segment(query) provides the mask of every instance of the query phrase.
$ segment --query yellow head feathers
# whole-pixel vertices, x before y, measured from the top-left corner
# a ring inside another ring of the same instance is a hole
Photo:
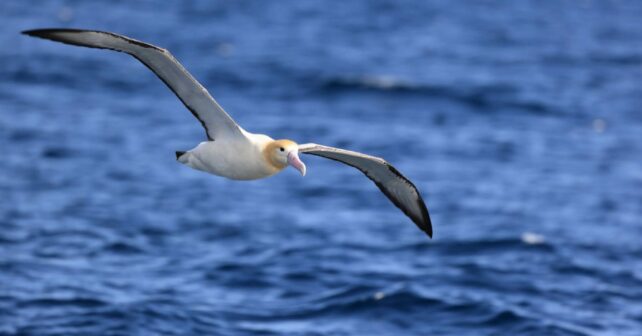
[[[298,150],[298,144],[293,141],[285,139],[270,141],[267,145],[263,150],[263,154],[266,160],[270,165],[279,170],[283,169],[288,166],[287,155],[290,151],[294,150]]]

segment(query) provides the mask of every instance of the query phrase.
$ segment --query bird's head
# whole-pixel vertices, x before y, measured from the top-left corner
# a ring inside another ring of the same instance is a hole
[[[278,169],[284,169],[289,165],[298,170],[304,177],[306,173],[306,165],[299,159],[298,152],[298,144],[293,141],[285,139],[280,140],[276,140],[269,143],[264,150],[264,154],[267,160],[270,164]]]

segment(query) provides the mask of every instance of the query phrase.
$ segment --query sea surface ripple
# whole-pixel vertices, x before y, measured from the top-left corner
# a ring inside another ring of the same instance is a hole
[[[642,1],[485,1],[458,3],[446,1],[259,1],[50,1],[0,1],[0,149],[0,335],[635,335],[642,332]],[[21,30],[45,27],[91,28],[118,32],[168,48],[245,129],[278,137],[343,147],[385,157],[419,186],[431,212],[436,236],[430,241],[359,172],[321,158],[304,157],[310,173],[304,179],[292,170],[262,181],[235,182],[197,172],[175,162],[174,151],[190,149],[205,138],[201,127],[166,87],[143,66],[127,55],[57,44],[20,35]]]

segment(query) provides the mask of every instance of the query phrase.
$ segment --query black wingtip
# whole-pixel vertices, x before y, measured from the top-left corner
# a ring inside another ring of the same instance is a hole
[[[432,224],[430,218],[428,218],[428,220],[425,226],[426,227],[424,231],[432,240],[433,237],[433,233]]]
[[[75,33],[88,32],[85,30],[65,28],[40,28],[42,29],[37,29],[25,30],[21,32],[21,34],[33,37],[41,38],[46,39],[51,39],[58,40],[54,38],[57,33]]]
[[[37,29],[31,29],[22,31],[21,33],[27,35],[36,35],[34,36],[44,35],[52,33],[63,32],[86,32],[91,30],[76,29],[70,28],[39,28]]]
[[[411,217],[413,221],[418,227],[421,231],[425,232],[428,237],[432,239],[433,237],[433,229],[431,219],[424,202],[420,197],[419,201],[419,205],[422,210],[422,217]]]
[[[54,33],[62,30],[64,29],[33,29],[31,30],[25,30],[21,32],[21,34],[30,36],[35,37],[45,38],[52,33]]]
[[[187,152],[184,151],[177,151],[175,152],[176,158],[176,160],[180,160],[178,159]]]
[[[62,31],[62,29],[35,29],[31,30],[26,30],[21,32],[21,34],[36,38],[38,38],[48,40],[55,40],[53,41],[60,40],[55,38],[56,37],[56,33],[58,33]]]
[[[37,29],[35,30],[25,30],[21,32],[21,34],[30,36],[34,36],[38,37],[39,35],[39,31],[41,31]]]
[[[420,199],[423,215],[423,219],[421,224],[420,226],[418,222],[417,224],[432,240],[433,236],[433,229],[431,219],[426,207],[425,204],[422,199]]]

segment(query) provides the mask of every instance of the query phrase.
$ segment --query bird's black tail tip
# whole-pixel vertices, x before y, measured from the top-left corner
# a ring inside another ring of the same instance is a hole
[[[177,151],[175,152],[176,158],[176,160],[179,160],[181,156],[185,154],[187,152],[183,151]]]

